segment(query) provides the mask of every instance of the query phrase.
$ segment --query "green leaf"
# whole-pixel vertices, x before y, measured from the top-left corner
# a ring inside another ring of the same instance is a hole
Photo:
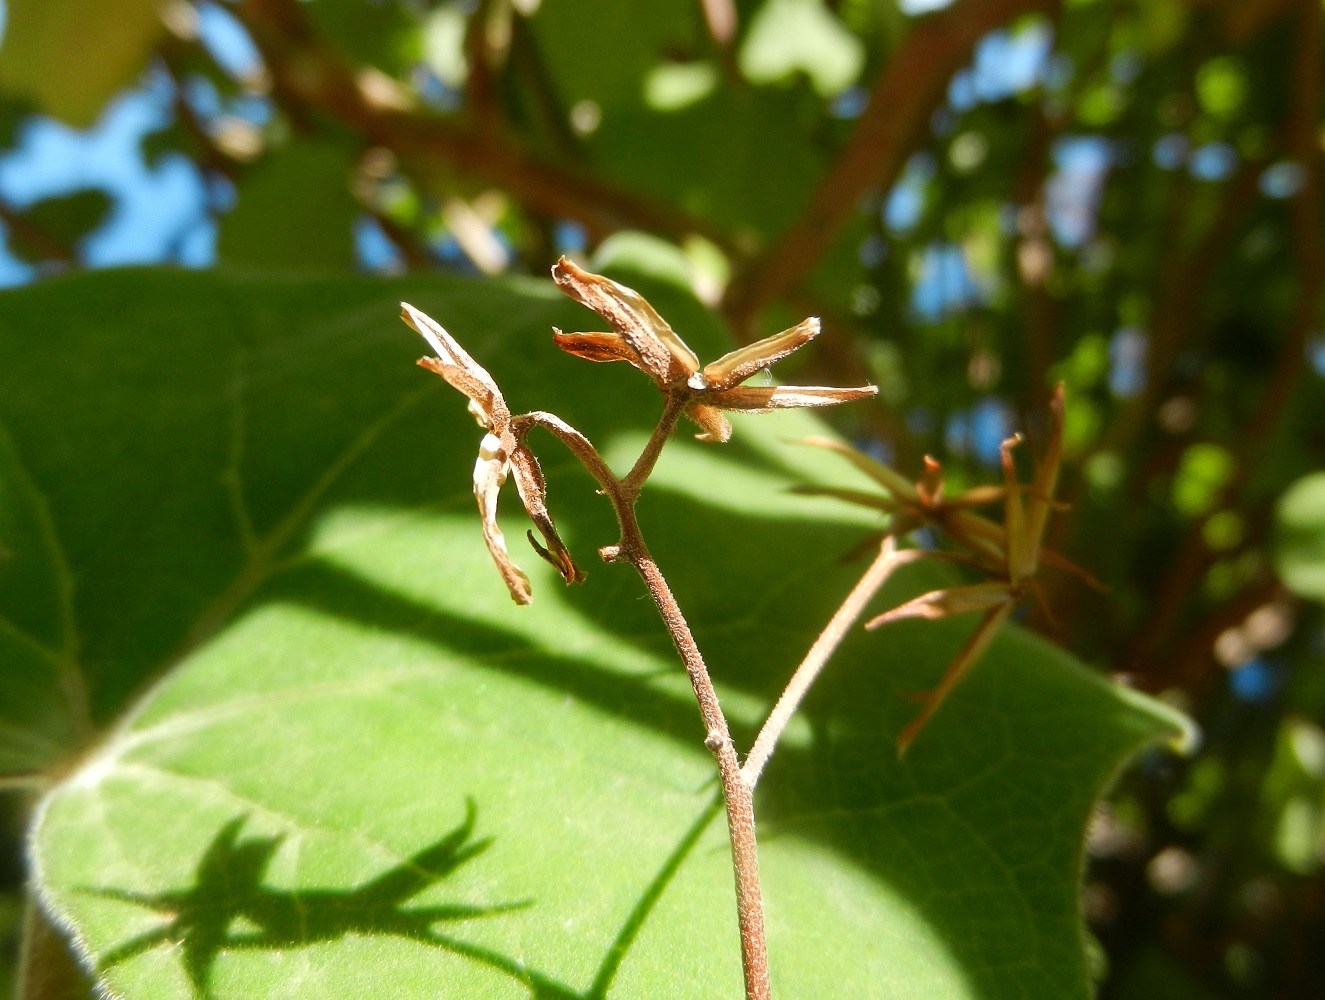
[[[1277,571],[1286,586],[1299,595],[1325,602],[1325,473],[1314,473],[1297,480],[1280,498],[1276,510],[1274,558]]]
[[[71,573],[63,558],[46,501],[26,470],[7,431],[0,430],[0,590],[6,595],[0,625],[0,701],[0,775],[35,772],[73,748],[86,721],[85,695],[78,670]]]
[[[15,253],[32,262],[47,259],[49,247],[25,239],[25,233],[34,232],[62,247],[72,248],[78,241],[101,225],[112,206],[112,200],[106,192],[98,189],[85,189],[65,195],[43,199],[19,214],[31,226],[30,230],[13,226],[9,245]]]
[[[548,327],[592,328],[597,321],[542,282],[261,278],[141,271],[84,275],[4,294],[0,320],[5,537],[35,537],[20,568],[34,587],[0,587],[4,620],[53,646],[68,646],[105,737],[41,803],[30,843],[40,897],[108,991],[122,997],[737,997],[741,991],[733,889],[723,822],[715,820],[713,770],[689,686],[638,580],[622,566],[589,566],[592,549],[614,540],[614,520],[590,481],[546,436],[533,440],[548,474],[551,509],[591,576],[571,590],[528,553],[535,605],[513,606],[482,545],[469,479],[479,437],[458,394],[411,363],[424,346],[394,318],[402,297],[435,316],[493,372],[514,408],[551,407],[591,436],[619,469],[636,453],[660,404],[648,380],[624,366],[592,366],[552,350]],[[914,709],[901,695],[934,684],[970,624],[955,620],[853,634],[786,737],[760,785],[761,846],[775,992],[782,997],[1088,997],[1077,895],[1084,824],[1095,798],[1128,753],[1182,728],[1162,707],[1104,682],[1043,641],[1009,628],[900,764],[892,740]],[[785,491],[795,481],[855,485],[833,455],[785,444],[819,427],[793,413],[740,418],[730,446],[674,441],[641,503],[642,523],[708,658],[741,745],[861,567],[840,562],[872,525],[867,512]],[[706,358],[721,349],[711,318],[665,289],[654,303]],[[935,584],[935,571],[916,566],[879,604]],[[3,699],[0,722],[22,731],[28,716]],[[509,503],[502,518],[513,541],[520,520]],[[77,641],[60,631],[71,607]]]
[[[634,108],[640,102],[646,73],[673,51],[693,48],[702,32],[701,21],[696,12],[675,4],[622,5],[597,3],[592,0],[567,0],[561,3],[541,4],[528,23],[556,87],[556,93],[566,110],[581,101],[591,101],[599,106],[607,120],[619,109]]]
[[[94,4],[78,0],[8,0],[0,53],[0,87],[35,101],[46,113],[81,128],[93,124],[108,101],[142,72],[152,49],[164,31],[159,0],[103,0]]]
[[[744,75],[754,83],[776,82],[803,73],[823,97],[835,95],[856,81],[865,62],[865,45],[817,0],[769,0],[755,15],[741,47],[740,64]]]
[[[241,188],[238,206],[222,219],[218,239],[218,257],[226,264],[286,270],[351,269],[354,263],[352,224],[360,210],[349,190],[352,162],[346,150],[330,142],[295,140],[273,151],[269,157],[255,166]]]
[[[824,136],[810,126],[822,103],[809,89],[706,87],[703,58],[713,55],[698,10],[675,4],[613,5],[584,0],[541,4],[527,26],[547,69],[546,100],[568,116],[577,106],[593,108],[596,127],[580,140],[599,175],[755,241],[769,239],[795,219],[823,168]]]
[[[372,64],[394,75],[422,57],[424,48],[419,19],[412,9],[414,5],[395,2],[381,3],[364,3],[360,0],[315,0],[306,4],[307,13],[318,34],[328,39],[337,49],[358,62]]]

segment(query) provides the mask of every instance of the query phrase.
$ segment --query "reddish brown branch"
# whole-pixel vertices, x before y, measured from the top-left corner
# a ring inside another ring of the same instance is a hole
[[[369,143],[391,149],[421,176],[445,169],[503,189],[532,212],[580,221],[595,240],[624,227],[643,229],[677,239],[697,232],[730,252],[735,252],[728,235],[674,208],[611,185],[599,178],[550,160],[511,137],[472,119],[442,116],[409,109],[409,96],[402,88],[394,101],[368,94],[353,70],[339,53],[316,36],[297,0],[243,0],[238,11],[262,52],[283,108],[326,114],[353,128]],[[387,90],[395,85],[389,81],[380,81]]]
[[[796,287],[835,243],[860,202],[870,192],[891,187],[909,155],[928,140],[931,116],[943,99],[951,76],[968,60],[975,44],[988,32],[1020,16],[1034,12],[1051,13],[1058,9],[1060,0],[960,0],[948,9],[920,21],[886,62],[872,88],[868,106],[847,143],[819,183],[798,220],[729,286],[723,308],[734,327],[742,330],[765,305]]]

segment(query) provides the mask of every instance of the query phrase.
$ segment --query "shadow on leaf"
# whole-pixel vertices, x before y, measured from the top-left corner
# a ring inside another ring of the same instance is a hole
[[[675,873],[721,810],[716,794],[696,817],[638,900],[605,953],[589,988],[582,993],[504,954],[437,932],[436,924],[463,922],[531,907],[532,900],[490,905],[456,904],[409,907],[408,902],[490,848],[493,838],[473,839],[477,810],[472,798],[466,800],[466,818],[453,831],[354,889],[280,890],[264,884],[266,870],[285,836],[241,837],[248,816],[243,813],[224,823],[200,858],[193,885],[185,890],[150,894],[98,888],[84,889],[91,894],[144,907],[170,917],[170,921],[109,950],[98,965],[100,973],[161,945],[180,946],[186,971],[196,997],[208,998],[211,967],[224,951],[292,948],[338,939],[350,934],[395,936],[449,951],[501,972],[529,987],[532,1000],[603,1000],[626,954]]]
[[[478,919],[528,907],[529,900],[491,905],[452,904],[412,907],[407,902],[490,848],[491,838],[473,839],[477,810],[472,800],[466,800],[466,817],[456,829],[369,881],[351,889],[281,890],[264,884],[265,871],[285,836],[242,837],[247,815],[236,816],[220,828],[198,863],[194,884],[185,890],[151,894],[105,889],[85,890],[103,897],[142,906],[172,917],[167,923],[117,946],[103,957],[100,972],[163,944],[180,944],[187,973],[197,996],[208,997],[208,982],[214,962],[223,951],[298,947],[355,934],[396,936],[449,950],[493,967],[529,985],[540,999],[572,998],[579,995],[510,959],[437,932],[434,925]]]

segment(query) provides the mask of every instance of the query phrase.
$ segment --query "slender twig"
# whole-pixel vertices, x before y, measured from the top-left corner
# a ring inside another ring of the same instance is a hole
[[[668,397],[664,413],[648,442],[631,470],[622,481],[622,487],[633,500],[652,471],[664,445],[674,431],[682,410],[688,398],[686,394],[678,392],[672,394]]]
[[[561,440],[584,464],[614,508],[620,528],[620,543],[601,549],[603,560],[634,565],[658,610],[690,677],[706,733],[704,742],[717,762],[728,825],[736,886],[746,1000],[769,1000],[770,994],[753,803],[753,785],[744,776],[713,682],[693,635],[664,576],[646,547],[634,510],[641,483],[652,470],[664,443],[673,433],[684,406],[695,393],[681,385],[669,393],[663,415],[631,472],[623,480],[617,477],[583,434],[553,414],[538,411],[514,418],[511,425],[519,436],[535,425],[545,428]]]
[[[664,578],[646,549],[619,556],[633,563],[643,579],[686,666],[707,731],[704,742],[716,759],[723,790],[735,873],[746,1000],[768,1000],[770,994],[755,827],[752,786],[743,776],[727,723],[705,664],[687,624]]]
[[[775,748],[778,740],[827,662],[863,612],[865,607],[887,580],[894,570],[924,554],[922,550],[897,550],[894,536],[890,534],[883,539],[879,553],[816,640],[792,676],[760,731],[742,768],[742,775],[752,788],[756,785],[768,760]]]

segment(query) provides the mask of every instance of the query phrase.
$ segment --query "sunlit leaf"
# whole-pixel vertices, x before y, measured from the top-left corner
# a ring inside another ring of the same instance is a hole
[[[468,481],[478,434],[456,393],[413,365],[417,339],[394,318],[402,298],[438,317],[483,361],[514,406],[550,406],[582,428],[621,466],[634,456],[658,400],[628,369],[587,365],[554,351],[549,331],[582,313],[543,282],[307,280],[132,272],[81,277],[4,294],[0,416],[7,436],[0,525],[26,587],[0,590],[5,623],[69,654],[100,724],[119,720],[40,807],[31,856],[42,898],[111,991],[124,997],[389,996],[737,996],[741,989],[726,834],[710,813],[713,768],[687,682],[636,578],[622,567],[598,566],[581,589],[563,589],[551,568],[531,560],[535,604],[513,607],[484,550]],[[1077,897],[1082,833],[1094,799],[1128,752],[1180,728],[1174,716],[1095,677],[1045,642],[1009,628],[902,765],[892,740],[913,709],[900,693],[931,685],[962,639],[962,624],[897,623],[886,636],[855,635],[764,774],[759,805],[775,990],[792,997],[1088,997]],[[786,492],[789,483],[843,481],[832,455],[783,443],[814,432],[814,421],[798,414],[748,418],[724,450],[679,440],[663,457],[640,515],[713,668],[739,741],[746,744],[789,671],[856,574],[839,562],[875,515]],[[570,547],[583,553],[613,539],[613,518],[585,475],[540,441],[551,505]],[[693,304],[662,295],[654,301],[710,357],[718,344]],[[879,599],[886,607],[942,581],[922,566]],[[3,699],[0,722],[18,733],[33,725],[22,705]]]

